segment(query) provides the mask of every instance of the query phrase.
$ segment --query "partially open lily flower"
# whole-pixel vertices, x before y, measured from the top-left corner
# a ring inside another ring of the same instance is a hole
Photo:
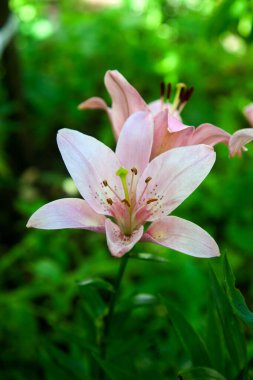
[[[228,145],[230,137],[229,133],[211,124],[204,123],[197,128],[185,125],[182,122],[180,114],[192,95],[193,88],[187,88],[185,84],[181,83],[177,83],[175,96],[172,103],[169,102],[171,94],[171,84],[169,83],[166,87],[163,81],[160,85],[160,98],[147,105],[136,89],[116,70],[108,70],[105,76],[105,85],[112,99],[112,106],[109,108],[103,99],[96,97],[91,98],[83,102],[79,105],[79,109],[89,109],[96,108],[105,110],[110,118],[116,140],[117,140],[124,124],[128,117],[135,112],[140,111],[151,112],[154,119],[155,128],[151,158],[153,158],[169,149],[176,147],[200,144],[205,144],[213,146],[220,142]]]
[[[163,110],[168,110],[170,115],[172,115],[181,121],[180,113],[191,96],[194,88],[187,89],[185,85],[180,83],[177,85],[175,97],[173,103],[169,102],[171,91],[171,84],[169,83],[166,90],[164,81],[160,85],[160,98],[148,104],[143,99],[136,89],[129,83],[123,75],[116,70],[108,70],[105,75],[105,85],[112,99],[112,105],[110,108],[101,97],[93,97],[88,99],[81,103],[78,107],[80,110],[89,109],[102,109],[107,112],[112,124],[113,130],[116,140],[118,139],[121,130],[127,118],[136,111],[150,111],[155,116]]]
[[[166,216],[174,210],[199,186],[211,169],[215,160],[215,153],[211,147],[203,145],[176,148],[161,154],[149,163],[153,140],[153,119],[150,112],[136,112],[128,118],[120,134],[115,153],[105,145],[94,138],[73,130],[65,129],[59,131],[57,138],[58,145],[65,164],[77,187],[83,199],[60,199],[47,204],[35,212],[28,221],[27,227],[46,229],[79,228],[105,233],[109,250],[113,256],[120,257],[130,250],[140,240],[152,242],[197,257],[211,257],[219,255],[219,249],[216,243],[210,235],[192,222],[173,216]],[[144,233],[144,226],[147,221],[152,223]]]

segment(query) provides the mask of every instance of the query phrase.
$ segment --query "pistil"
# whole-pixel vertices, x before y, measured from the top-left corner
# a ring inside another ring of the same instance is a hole
[[[126,177],[128,173],[128,170],[126,168],[122,167],[121,167],[117,170],[116,175],[120,177],[122,184],[125,196],[125,198],[128,202],[130,205],[130,200],[129,193],[127,185]]]

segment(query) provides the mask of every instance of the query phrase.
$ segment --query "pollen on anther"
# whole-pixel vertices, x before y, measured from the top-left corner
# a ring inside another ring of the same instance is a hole
[[[107,198],[106,200],[109,205],[112,205],[113,204],[113,200],[111,198]]]
[[[151,178],[150,176],[146,178],[145,181],[146,184],[150,182],[152,178],[152,176]]]
[[[125,204],[129,207],[131,207],[131,206],[128,200],[127,199],[123,199],[121,202]]]
[[[158,200],[158,198],[152,198],[150,199],[145,203],[149,204],[153,202],[159,201]]]
[[[136,168],[134,166],[132,169],[131,167],[131,172],[135,175],[137,175],[138,172]]]
[[[107,180],[103,180],[103,182],[102,182],[105,187],[109,185],[108,184]]]

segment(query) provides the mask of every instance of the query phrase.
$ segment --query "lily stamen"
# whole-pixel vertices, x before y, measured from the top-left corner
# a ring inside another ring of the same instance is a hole
[[[121,199],[114,189],[109,185],[107,180],[103,180],[102,182],[104,186],[109,188],[114,195],[116,196],[119,201],[121,201]],[[110,197],[109,199],[111,199]]]
[[[152,177],[151,178],[150,176],[146,178],[145,182],[146,184],[144,188],[142,193],[141,194],[141,195],[138,200],[137,203],[138,203],[140,202],[142,198],[145,193],[149,183],[151,181]]]
[[[158,198],[152,198],[150,199],[145,203],[149,204],[153,202],[159,201],[158,200]]]
[[[112,205],[113,204],[113,200],[111,198],[107,198],[106,200],[109,205]]]
[[[130,208],[131,206],[127,199],[124,199],[120,201],[125,204]]]

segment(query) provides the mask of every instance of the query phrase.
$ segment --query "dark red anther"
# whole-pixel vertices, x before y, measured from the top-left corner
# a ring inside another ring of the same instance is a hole
[[[168,83],[167,88],[167,92],[166,96],[167,100],[169,100],[171,93],[171,83]]]
[[[180,95],[179,96],[180,100],[182,103],[186,101],[186,99],[187,89],[186,91],[184,87],[182,87],[180,91]]]
[[[184,100],[188,101],[191,97],[193,93],[194,89],[194,87],[189,87],[191,88],[187,89],[186,94],[186,99]]]
[[[160,96],[163,97],[164,97],[165,89],[165,84],[163,80],[160,84]]]

